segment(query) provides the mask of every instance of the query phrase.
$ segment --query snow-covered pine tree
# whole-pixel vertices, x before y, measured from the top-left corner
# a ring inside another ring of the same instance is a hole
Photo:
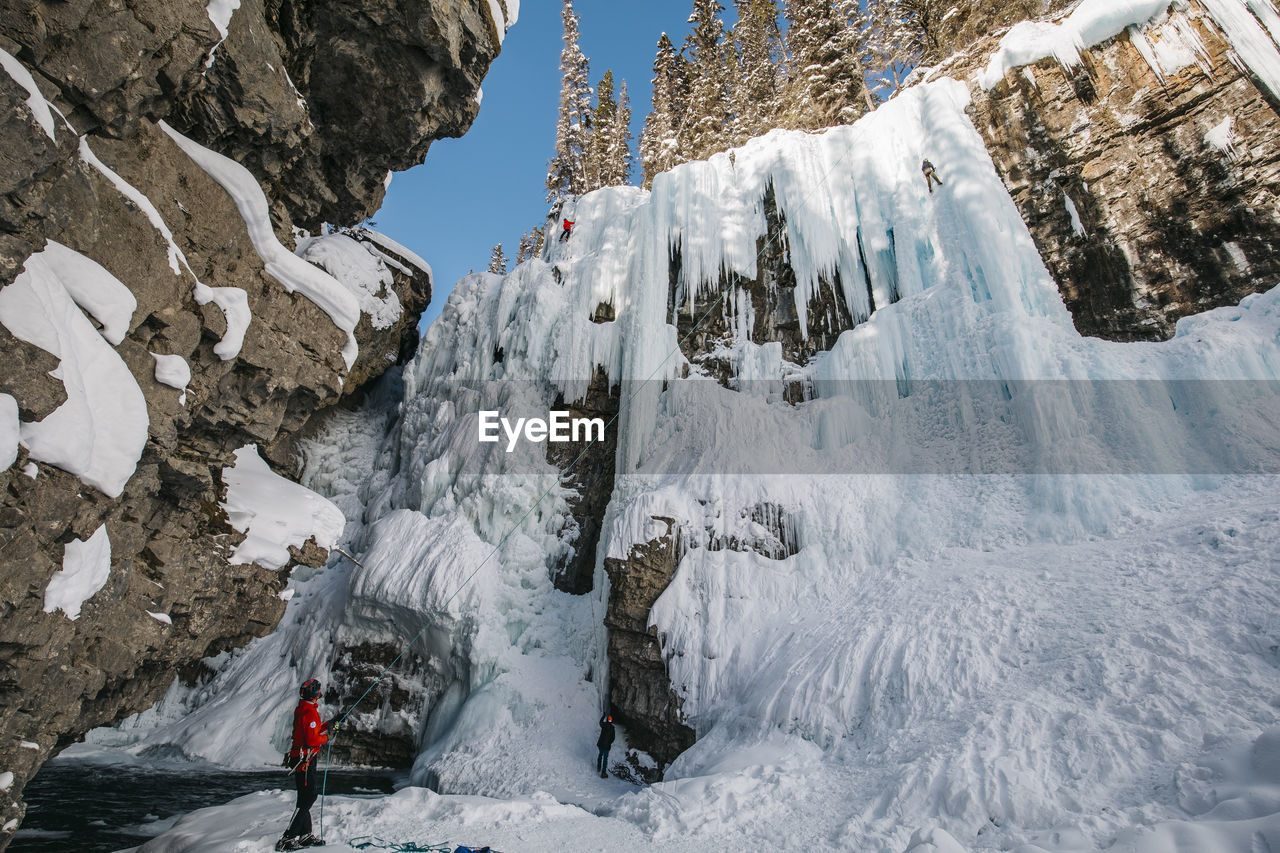
[[[840,70],[837,79],[847,79],[857,90],[857,98],[861,103],[854,106],[856,100],[842,107],[841,123],[849,123],[862,114],[875,109],[877,103],[873,93],[870,67],[870,62],[873,57],[872,46],[875,35],[871,16],[862,0],[841,0],[833,6],[841,28],[836,38],[834,53]]]
[[[530,259],[533,255],[532,249],[533,245],[533,238],[530,231],[526,230],[522,234],[518,244],[515,262],[518,265]]]
[[[859,57],[861,36],[854,21],[860,20],[857,0],[786,0],[785,13],[789,23],[787,43],[791,56],[792,73],[788,85],[788,107],[785,113],[786,124],[804,129],[817,129],[851,121],[864,112],[867,101],[862,91],[865,85]]]
[[[982,35],[1017,22],[1067,7],[1073,0],[866,0],[866,12],[872,20],[872,51],[878,58],[867,63],[882,95],[891,94],[914,68],[934,64],[973,42]]]
[[[684,49],[689,70],[689,98],[687,106],[688,120],[683,122],[679,136],[681,153],[685,159],[702,159],[726,148],[728,143],[727,127],[731,119],[729,97],[729,66],[721,16],[724,7],[717,0],[694,0],[693,9],[688,21],[693,27],[686,39]]]
[[[780,66],[784,54],[776,0],[735,0],[737,20],[732,32],[732,40],[736,49],[737,72],[731,83],[732,120],[729,143],[737,145],[774,127],[781,109],[780,92]]]
[[[572,0],[564,0],[562,15],[564,30],[560,67],[563,75],[557,129],[555,153],[549,164],[546,182],[549,201],[583,193],[585,185],[584,156],[590,130],[591,112],[591,93],[588,81],[588,60],[579,48],[578,16],[574,13]]]
[[[610,146],[605,153],[607,185],[625,185],[630,181],[633,159],[631,148],[632,138],[630,129],[631,111],[626,81],[622,80],[620,84],[614,121],[614,129],[610,139]]]
[[[681,154],[679,138],[688,85],[686,63],[676,50],[667,34],[663,33],[659,38],[653,69],[651,109],[644,123],[639,146],[643,175],[643,187],[648,188],[656,174],[667,170],[688,159]]]
[[[586,175],[584,192],[612,184],[608,157],[614,146],[613,138],[616,133],[617,104],[614,95],[614,81],[611,69],[606,71],[596,87],[596,105],[592,113],[591,130],[588,140],[584,161]]]
[[[499,275],[505,275],[507,272],[507,261],[500,242],[492,250],[488,268],[488,272]]]

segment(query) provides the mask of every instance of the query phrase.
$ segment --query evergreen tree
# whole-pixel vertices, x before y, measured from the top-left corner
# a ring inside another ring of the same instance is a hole
[[[732,123],[729,143],[737,146],[748,139],[762,134],[776,126],[781,107],[780,94],[780,74],[784,53],[776,0],[735,0],[738,18],[733,30],[737,72],[732,81],[731,90]]]
[[[786,0],[785,14],[789,22],[787,44],[792,57],[792,74],[788,82],[789,104],[785,120],[791,127],[817,129],[851,121],[864,112],[871,99],[864,93],[865,85],[860,55],[865,51],[862,42],[862,17],[857,0]]]
[[[686,160],[682,155],[679,141],[681,120],[684,113],[687,84],[686,63],[676,51],[668,35],[664,32],[659,39],[653,68],[654,72],[651,110],[646,118],[639,145],[644,187],[650,187],[654,176]]]
[[[620,85],[614,122],[614,130],[611,136],[610,146],[605,153],[607,166],[607,185],[625,185],[630,181],[633,159],[631,150],[632,138],[630,126],[631,118],[631,109],[626,83],[624,79]]]
[[[871,68],[873,68],[875,31],[871,13],[861,0],[841,0],[836,6],[837,19],[841,27],[834,45],[834,54],[842,63],[837,78],[846,80],[858,93],[853,99],[842,106],[841,123],[849,123],[865,112],[875,109],[877,102],[873,94],[873,82]],[[854,106],[859,99],[862,104]]]
[[[614,147],[614,137],[617,131],[617,103],[614,97],[614,86],[612,70],[607,70],[596,87],[596,106],[592,114],[592,127],[587,146],[586,167],[586,191],[613,184],[611,171],[608,159]]]
[[[526,230],[522,234],[518,244],[517,251],[516,262],[517,266],[533,257],[532,246],[533,248],[533,238],[530,231]]]
[[[729,89],[729,67],[721,15],[724,7],[716,0],[694,0],[693,10],[688,20],[693,29],[686,39],[684,49],[689,68],[689,100],[687,106],[689,119],[682,124],[679,136],[681,153],[685,159],[701,159],[724,149],[728,141],[727,120],[730,116]]]
[[[492,250],[488,268],[488,272],[499,275],[505,275],[507,272],[507,260],[503,252],[502,244],[498,243]]]
[[[578,16],[573,11],[572,0],[564,0],[562,15],[564,30],[560,67],[563,75],[557,129],[555,153],[549,165],[546,183],[549,201],[584,192],[586,184],[585,159],[591,121],[590,92],[588,81],[588,61],[579,48]]]

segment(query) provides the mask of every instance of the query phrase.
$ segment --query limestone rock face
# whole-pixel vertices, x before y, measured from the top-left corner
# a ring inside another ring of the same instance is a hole
[[[1244,295],[1273,286],[1280,274],[1280,221],[1274,213],[1280,200],[1280,106],[1244,69],[1211,17],[1195,1],[1174,5],[1167,23],[1137,34],[1131,30],[1082,54],[1082,64],[1068,71],[1051,58],[1009,73],[989,92],[972,80],[1000,39],[993,35],[931,73],[970,80],[973,99],[970,114],[1082,333],[1118,340],[1170,338],[1178,318],[1239,301]],[[1177,37],[1184,24],[1195,32],[1204,51],[1183,69],[1167,74],[1148,65],[1138,47]]]
[[[736,274],[726,277],[714,291],[704,291],[689,302],[680,250],[673,251],[669,272],[668,310],[677,329],[682,352],[688,360],[730,388],[737,369],[716,351],[732,345],[735,331],[730,325],[738,321],[733,315],[749,304],[752,321],[747,335],[752,344],[782,343],[782,359],[789,364],[804,366],[815,353],[830,350],[841,333],[868,318],[852,316],[845,299],[843,285],[837,272],[832,279],[821,278],[816,292],[807,305],[807,329],[801,328],[795,297],[796,278],[786,240],[784,219],[777,207],[773,186],[769,186],[761,202],[768,226],[767,236],[757,241],[758,274],[753,280]],[[798,388],[792,402],[804,398]]]
[[[604,564],[611,585],[604,625],[608,628],[609,692],[610,710],[627,729],[631,744],[645,750],[658,762],[660,771],[680,753],[694,743],[695,733],[685,722],[681,712],[682,700],[670,682],[657,631],[648,626],[649,612],[674,575],[678,564],[679,532],[672,518],[658,518],[667,528],[666,534],[632,549],[626,560],[606,558]]]
[[[289,293],[262,261],[233,198],[160,129],[162,119],[183,135],[246,166],[267,197],[275,238],[291,250],[296,226],[315,231],[323,221],[349,226],[371,215],[383,199],[386,175],[421,161],[432,139],[463,134],[477,113],[479,85],[500,44],[486,3],[242,0],[223,40],[202,0],[0,0],[0,48],[21,63],[54,110],[52,138],[39,121],[23,82],[0,72],[0,288],[11,285],[31,255],[55,240],[99,264],[128,287],[138,302],[118,352],[145,396],[150,431],[136,470],[118,498],[109,497],[66,471],[29,460],[25,449],[0,477],[0,731],[0,764],[16,781],[0,805],[0,826],[22,816],[21,788],[45,760],[88,730],[144,709],[161,696],[178,670],[272,630],[282,613],[287,572],[228,562],[240,538],[219,505],[225,494],[222,473],[238,447],[257,442],[279,471],[292,473],[291,445],[318,410],[352,396],[416,346],[418,319],[430,296],[429,273],[384,249],[402,312],[394,323],[376,328],[365,314],[355,332],[361,355],[348,371],[341,354],[347,335],[302,292]],[[0,391],[16,398],[23,421],[39,421],[67,400],[56,357],[0,329]],[[43,611],[44,592],[70,541],[87,538],[105,523],[112,547],[107,583],[85,603],[78,619]],[[212,288],[240,288],[252,315],[240,352],[225,360],[213,351],[228,328],[222,309],[193,298],[197,280]],[[158,382],[153,354],[182,356],[192,371],[186,393]],[[293,550],[294,560],[321,564],[328,555],[313,542]],[[158,215],[187,262],[174,271],[169,243],[153,221]],[[121,180],[145,197],[153,211],[121,191]],[[84,154],[85,148],[120,179],[113,180]],[[0,850],[13,835],[0,832]]]
[[[604,431],[604,439],[547,444],[547,461],[565,472],[563,484],[576,492],[569,500],[572,523],[577,526],[571,552],[565,555],[554,568],[552,578],[556,588],[578,596],[591,591],[602,522],[613,492],[616,471],[617,429],[611,426]],[[552,409],[569,411],[571,418],[597,418],[609,425],[617,415],[620,399],[620,386],[611,383],[603,370],[597,369],[585,397],[566,406],[563,400],[557,400]]]

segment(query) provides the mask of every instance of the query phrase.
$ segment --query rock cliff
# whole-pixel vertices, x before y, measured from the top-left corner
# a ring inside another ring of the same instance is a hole
[[[282,614],[286,572],[228,561],[241,536],[228,522],[222,473],[238,447],[256,442],[280,471],[291,473],[292,443],[318,411],[356,393],[414,347],[418,316],[430,298],[430,271],[409,251],[359,228],[328,244],[330,258],[309,257],[350,291],[362,309],[353,332],[360,356],[347,364],[348,340],[331,307],[284,279],[296,238],[330,223],[355,224],[380,206],[389,174],[422,161],[432,140],[464,133],[477,113],[479,84],[500,48],[501,34],[487,2],[379,2],[348,4],[319,0],[244,0],[238,3],[2,0],[0,9],[0,293],[35,276],[32,257],[56,242],[124,284],[136,302],[118,343],[106,337],[145,397],[146,443],[119,495],[92,486],[67,470],[31,458],[24,446],[0,479],[0,771],[15,776],[0,807],[0,849],[6,845],[23,814],[21,788],[45,760],[86,731],[147,707],[163,693],[177,670],[270,631]],[[40,422],[78,393],[50,348],[0,326],[6,368],[0,382],[24,424]],[[110,572],[73,621],[64,611],[44,612],[46,589],[72,540],[85,539],[105,525],[110,541]],[[270,220],[250,215],[254,194],[197,162],[179,139],[240,162],[263,193]],[[180,357],[190,369],[190,381],[158,380],[154,355]],[[317,565],[326,553],[312,541],[293,551],[296,560]],[[112,425],[91,422],[85,440],[95,444]],[[106,326],[91,293],[75,301]],[[263,249],[277,240],[288,248],[283,259]],[[247,313],[242,343],[234,340]]]
[[[971,115],[1082,333],[1118,340],[1167,339],[1180,317],[1239,301],[1243,296],[1273,286],[1280,273],[1280,223],[1274,213],[1280,194],[1279,103],[1239,58],[1217,23],[1198,1],[1179,1],[1162,17],[1082,52],[1082,63],[1068,69],[1051,58],[1010,72],[988,91],[975,80],[1002,35],[989,36],[930,72],[971,81]]]

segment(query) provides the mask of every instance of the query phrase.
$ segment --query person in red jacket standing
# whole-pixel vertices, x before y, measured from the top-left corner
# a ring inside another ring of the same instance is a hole
[[[290,851],[323,845],[323,841],[312,834],[312,822],[309,809],[317,799],[316,767],[321,747],[327,743],[330,729],[336,731],[337,726],[322,722],[316,705],[321,691],[320,681],[313,678],[303,683],[299,690],[300,701],[295,709],[289,763],[296,784],[297,794],[296,810],[290,825],[275,847],[276,851]]]
[[[563,223],[563,229],[559,238],[560,241],[568,241],[574,222],[564,218]]]

